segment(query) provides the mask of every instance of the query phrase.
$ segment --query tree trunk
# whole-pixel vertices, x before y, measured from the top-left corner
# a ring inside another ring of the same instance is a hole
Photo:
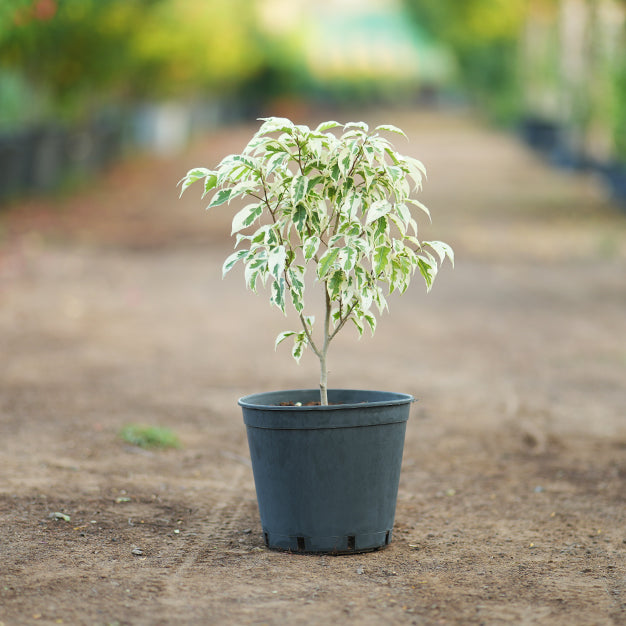
[[[330,328],[331,306],[330,296],[328,290],[328,286],[324,284],[326,301],[324,327],[324,336],[322,350],[319,356],[320,364],[320,403],[325,406],[328,405],[327,386],[328,371],[327,366],[327,356],[330,340]]]
[[[320,367],[321,371],[320,382],[320,400],[321,404],[325,406],[328,405],[327,386],[327,372],[326,359],[324,354],[324,358],[320,358]]]

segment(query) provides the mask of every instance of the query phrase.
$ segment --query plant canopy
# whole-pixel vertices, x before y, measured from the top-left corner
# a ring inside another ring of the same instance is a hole
[[[376,328],[376,316],[388,308],[387,296],[394,291],[404,293],[417,269],[430,290],[440,265],[447,257],[454,263],[453,249],[441,241],[420,241],[412,208],[430,217],[429,209],[411,195],[421,188],[426,169],[416,158],[399,154],[383,133],[393,133],[406,137],[403,131],[392,125],[381,125],[372,130],[363,122],[341,124],[334,121],[325,122],[313,129],[284,118],[264,118],[261,126],[241,154],[226,156],[215,169],[197,168],[190,170],[180,182],[183,192],[196,181],[203,181],[205,195],[212,194],[208,208],[214,208],[240,197],[250,201],[236,213],[232,221],[232,235],[236,235],[235,251],[223,263],[223,276],[241,260],[247,287],[256,292],[259,285],[269,286],[271,303],[284,312],[289,302],[299,317],[301,328],[280,333],[276,339],[276,346],[288,338],[293,342],[292,355],[298,361],[309,346],[319,359],[321,403],[327,405],[327,356],[330,343],[349,320],[361,335],[367,326],[373,335]],[[316,333],[314,316],[308,313],[305,297],[307,281],[312,276],[324,286],[324,317],[322,330]]]

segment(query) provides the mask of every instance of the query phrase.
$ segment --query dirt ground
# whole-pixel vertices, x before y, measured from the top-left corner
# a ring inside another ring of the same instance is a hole
[[[233,126],[197,140],[185,155],[162,159],[136,158],[116,167],[100,180],[53,198],[24,201],[0,212],[0,624],[160,625],[179,624],[392,624],[506,624],[593,625],[626,624],[626,213],[610,203],[597,179],[551,169],[512,136],[489,129],[465,113],[387,111],[358,114],[359,119],[386,121],[404,127],[412,141],[398,147],[423,159],[430,173],[422,198],[431,207],[434,222],[423,234],[450,242],[458,255],[456,269],[445,266],[429,296],[417,281],[380,321],[376,337],[359,340],[347,329],[331,351],[330,385],[405,391],[418,398],[409,420],[393,543],[377,553],[337,557],[271,553],[263,545],[245,433],[237,398],[250,392],[317,385],[317,365],[310,354],[296,367],[286,349],[273,351],[274,336],[292,324],[269,306],[267,297],[246,293],[240,273],[221,280],[221,263],[230,250],[228,221],[236,206],[206,214],[197,192],[178,200],[175,184],[191,165],[214,165],[224,154],[241,149],[255,125]],[[118,430],[131,422],[171,427],[183,441],[181,449],[145,450],[123,443]]]

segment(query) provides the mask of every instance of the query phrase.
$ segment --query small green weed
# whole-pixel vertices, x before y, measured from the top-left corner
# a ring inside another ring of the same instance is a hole
[[[140,425],[129,424],[123,427],[120,432],[121,439],[130,444],[144,448],[177,448],[182,447],[177,436],[171,429],[164,427]]]

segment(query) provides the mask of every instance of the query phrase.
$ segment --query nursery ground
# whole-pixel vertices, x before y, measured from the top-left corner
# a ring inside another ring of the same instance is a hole
[[[221,280],[221,263],[231,249],[228,221],[236,206],[207,213],[196,189],[178,201],[176,183],[192,165],[213,166],[226,153],[241,150],[256,124],[232,126],[197,140],[183,156],[129,159],[98,180],[53,197],[20,201],[0,214],[0,624],[168,625],[173,624],[419,624],[475,624],[618,625],[626,622],[626,214],[611,203],[594,175],[558,171],[527,149],[511,134],[492,130],[466,112],[390,111],[359,115],[403,126],[412,140],[396,146],[424,160],[430,174],[422,197],[434,215],[422,236],[444,239],[456,249],[456,269],[446,264],[428,296],[417,280],[380,320],[377,335],[359,340],[347,329],[330,351],[331,386],[402,390],[418,398],[409,420],[393,541],[387,549],[371,554],[338,557],[272,553],[263,546],[244,428],[236,400],[243,394],[272,389],[316,386],[318,367],[310,354],[296,367],[286,348],[273,351],[274,336],[294,323],[270,308],[267,297],[246,293],[240,272]],[[182,448],[159,451],[132,447],[118,438],[119,429],[130,423],[168,426],[180,436]]]

